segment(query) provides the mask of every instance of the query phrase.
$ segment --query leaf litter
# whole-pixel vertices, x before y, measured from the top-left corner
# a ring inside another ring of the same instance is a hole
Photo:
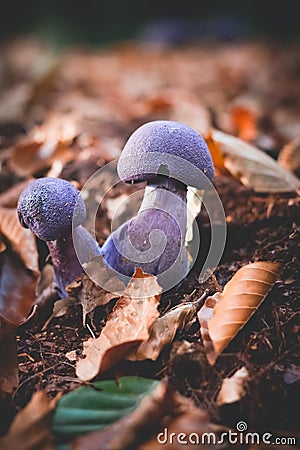
[[[21,51],[19,42],[3,55],[4,67],[15,73],[13,86],[5,97],[15,101],[9,111],[5,105],[5,116],[23,123],[9,128],[1,119],[2,138],[0,190],[5,196],[1,207],[14,209],[17,195],[6,191],[26,182],[26,177],[52,174],[75,181],[79,188],[96,169],[119,155],[123,144],[131,132],[143,122],[160,118],[184,121],[205,134],[216,123],[223,133],[238,135],[240,139],[233,142],[237,152],[244,152],[246,142],[276,159],[282,147],[298,137],[295,101],[299,93],[294,82],[296,55],[293,48],[278,50],[276,58],[268,45],[246,44],[224,47],[197,48],[143,51],[135,46],[90,54],[72,49],[53,70],[50,56],[40,83],[34,74],[40,70],[43,55],[49,56],[39,44],[24,40]],[[294,406],[295,384],[286,384],[282,376],[297,358],[297,335],[296,299],[300,296],[296,277],[300,270],[297,249],[299,242],[299,201],[296,194],[288,191],[297,181],[276,168],[275,183],[270,172],[260,166],[259,175],[250,174],[255,164],[242,162],[235,156],[230,159],[224,152],[228,170],[217,170],[215,185],[224,205],[228,227],[228,240],[223,259],[215,272],[218,282],[224,287],[240,267],[253,260],[282,261],[284,268],[268,301],[261,306],[230,345],[234,352],[218,359],[214,369],[207,364],[205,351],[199,338],[199,326],[195,320],[178,327],[169,357],[170,342],[162,349],[156,361],[120,362],[100,376],[115,377],[128,371],[141,372],[156,378],[168,373],[170,381],[185,395],[191,396],[208,410],[214,419],[234,426],[235,406],[231,404],[231,413],[226,415],[216,403],[216,394],[220,389],[222,380],[231,376],[243,363],[249,372],[246,393],[237,403],[248,418],[249,426],[256,427],[263,423],[271,429],[296,429]],[[75,301],[66,314],[53,319],[43,331],[37,318],[18,330],[20,382],[15,398],[17,405],[25,406],[36,389],[44,389],[51,397],[78,387],[73,364],[65,358],[66,352],[75,351],[80,356],[83,341],[89,337],[89,331],[82,327],[82,306]],[[176,291],[162,296],[159,308],[162,320],[170,308],[180,304],[185,294],[196,290],[195,301],[207,287],[212,295],[216,291],[212,282],[200,287],[197,276],[198,265]],[[43,166],[21,167],[18,175],[12,171],[11,160],[16,157],[18,146],[31,145],[33,162],[41,159],[39,153],[46,140],[58,142],[42,151]],[[88,322],[92,317],[96,335],[103,329],[115,301],[111,299],[106,305],[98,307],[87,316]],[[110,220],[102,210],[96,216],[97,236],[101,244],[109,233]],[[57,125],[67,110],[77,125],[64,135],[57,126],[51,125],[51,115],[57,116]],[[2,258],[11,254],[9,238],[2,236]],[[201,232],[207,237],[205,208],[200,213]],[[44,266],[47,253],[39,242],[39,266]],[[25,280],[12,260],[13,281]],[[128,192],[120,187],[110,194],[112,199]],[[199,409],[192,411],[185,423],[192,423],[199,413]],[[248,99],[256,91],[254,110],[249,105]],[[63,145],[63,152],[55,153],[57,145]],[[261,189],[266,189],[266,184],[271,193],[260,193]],[[291,164],[288,169],[296,172],[296,166]],[[174,430],[185,429],[181,423]],[[172,356],[177,348],[176,363]],[[290,71],[280,70],[286,64]],[[86,93],[93,92],[93,99]]]

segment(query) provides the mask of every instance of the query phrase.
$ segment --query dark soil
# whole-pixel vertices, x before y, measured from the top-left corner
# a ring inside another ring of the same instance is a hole
[[[179,334],[171,349],[166,349],[157,362],[121,363],[103,377],[131,374],[159,377],[167,376],[176,389],[185,395],[193,397],[197,404],[209,410],[213,419],[231,426],[242,419],[255,429],[296,430],[300,411],[295,396],[299,393],[297,383],[289,385],[284,382],[283,374],[299,359],[300,350],[299,341],[300,320],[297,314],[300,291],[298,279],[300,271],[299,244],[300,240],[300,225],[295,206],[287,207],[288,199],[276,203],[276,197],[260,197],[242,187],[239,183],[228,177],[216,177],[215,184],[220,193],[227,216],[233,217],[234,224],[228,223],[228,240],[222,260],[215,272],[216,281],[223,287],[241,266],[254,260],[283,261],[284,268],[281,276],[261,307],[221,356],[214,367],[209,367],[199,335],[199,325],[195,322]],[[16,405],[21,408],[28,402],[34,390],[43,389],[52,396],[65,393],[78,386],[73,364],[64,356],[66,352],[83,347],[81,342],[91,336],[82,325],[81,307],[76,306],[65,316],[53,320],[43,332],[38,326],[28,330],[24,329],[18,338],[18,350],[20,366],[20,384],[15,396]],[[224,377],[228,377],[245,364],[250,374],[246,395],[241,402],[220,408],[216,407],[216,396]],[[211,278],[202,286],[198,280],[199,268],[197,264],[181,286],[162,296],[161,309],[165,310],[183,301],[198,298],[207,287],[212,294],[216,288]],[[191,342],[188,351],[182,354],[179,350],[183,341]],[[101,309],[96,316],[100,324],[107,311]],[[248,223],[239,222],[234,218],[247,217]],[[267,218],[268,206],[271,202],[275,204]],[[232,202],[232,190],[239,193]],[[205,234],[207,230],[204,224],[201,231]],[[104,217],[102,222],[106,225],[108,219]]]

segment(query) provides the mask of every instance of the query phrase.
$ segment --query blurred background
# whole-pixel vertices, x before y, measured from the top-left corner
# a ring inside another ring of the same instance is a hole
[[[299,3],[295,0],[276,1],[266,0],[262,1],[252,0],[194,0],[176,1],[172,0],[142,2],[137,0],[113,0],[107,1],[91,0],[84,2],[80,0],[54,0],[50,1],[28,0],[24,2],[12,0],[2,4],[0,20],[0,39],[4,40],[22,34],[30,33],[49,42],[53,45],[62,46],[78,43],[92,45],[106,44],[120,40],[135,39],[171,44],[188,43],[205,39],[233,40],[247,37],[264,36],[281,40],[294,40],[299,38],[299,17],[296,10]]]

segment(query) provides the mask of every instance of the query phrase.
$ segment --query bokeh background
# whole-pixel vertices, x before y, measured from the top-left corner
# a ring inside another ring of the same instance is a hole
[[[146,1],[134,0],[123,1],[119,0],[102,1],[96,0],[55,0],[49,1],[31,0],[23,1],[11,0],[2,4],[0,19],[0,39],[4,40],[20,34],[32,34],[60,47],[76,43],[92,45],[99,45],[121,40],[133,39],[157,41],[161,43],[183,43],[201,40],[232,40],[264,36],[281,40],[299,40],[299,2],[295,0],[276,1],[266,0],[187,0],[183,1],[159,0]]]

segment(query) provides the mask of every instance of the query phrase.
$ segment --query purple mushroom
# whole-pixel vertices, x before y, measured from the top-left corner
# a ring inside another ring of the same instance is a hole
[[[40,239],[47,242],[54,268],[56,284],[61,297],[68,296],[64,288],[73,281],[76,276],[80,275],[83,271],[82,267],[78,260],[73,244],[72,223],[73,220],[73,232],[76,236],[76,241],[82,243],[81,255],[80,255],[82,263],[90,261],[93,256],[99,255],[99,248],[97,243],[82,225],[86,215],[85,205],[76,187],[66,180],[54,178],[41,178],[34,181],[25,188],[20,197],[18,203],[18,214],[20,222],[23,227],[28,228]]]
[[[187,211],[186,200],[187,186],[203,189],[207,186],[207,181],[213,178],[214,171],[212,159],[204,139],[193,129],[180,123],[169,121],[153,121],[142,126],[135,131],[128,140],[118,161],[118,173],[121,179],[128,183],[147,181],[143,202],[136,216],[123,224],[111,234],[102,247],[101,252],[109,266],[121,274],[128,276],[133,274],[136,267],[141,267],[144,271],[158,276],[158,280],[164,288],[173,286],[185,277],[189,269],[189,263],[184,243],[187,225]]]

